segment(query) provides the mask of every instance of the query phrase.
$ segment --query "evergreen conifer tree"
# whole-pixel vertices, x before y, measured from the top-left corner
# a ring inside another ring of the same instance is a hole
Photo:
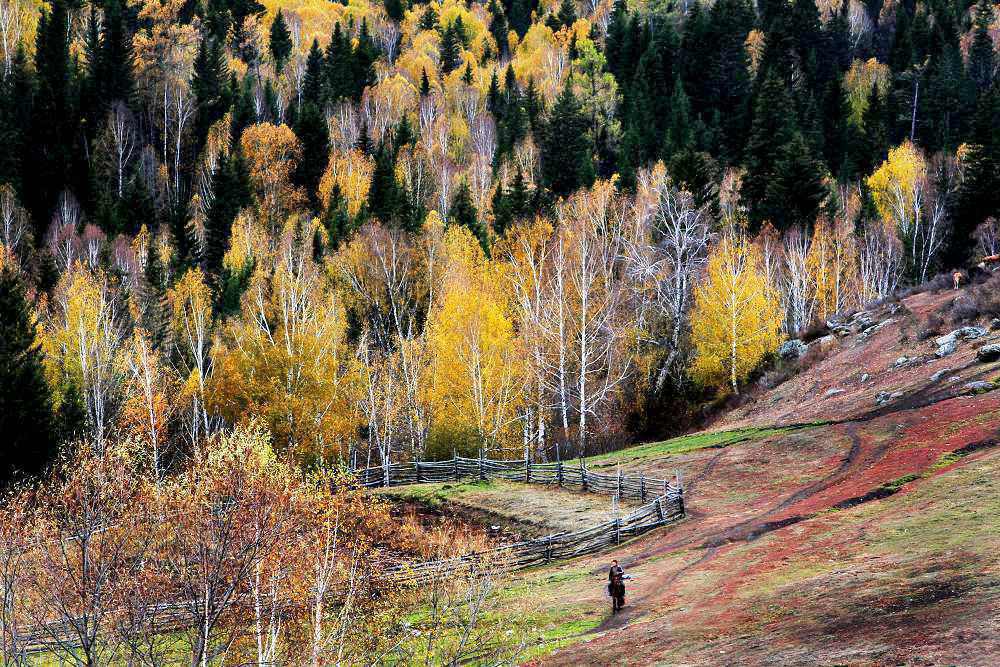
[[[783,158],[784,147],[794,139],[798,133],[792,97],[783,79],[777,73],[768,73],[757,96],[751,133],[747,144],[745,161],[746,173],[742,183],[741,198],[749,207],[749,219],[755,230],[767,220],[777,224],[774,216],[781,203],[770,198],[768,189],[775,177],[779,160]]]
[[[488,250],[488,241],[485,228],[480,222],[478,216],[478,211],[473,202],[471,190],[467,181],[463,180],[460,184],[452,200],[448,217],[448,223],[452,225],[459,225],[467,228],[476,236],[484,250]]]
[[[968,155],[964,159],[965,171],[954,213],[954,228],[945,263],[955,266],[962,266],[970,259],[973,250],[972,235],[977,226],[989,217],[1000,218],[1000,125],[997,121],[1000,116],[1000,84],[995,84],[980,95],[972,134],[970,138]]]
[[[17,473],[37,474],[55,456],[56,446],[53,429],[52,398],[44,376],[40,346],[36,339],[35,327],[23,282],[10,266],[0,269],[0,433],[4,434],[0,449],[0,487]]]
[[[221,160],[212,178],[213,199],[205,221],[205,245],[203,262],[206,273],[215,277],[217,285],[222,272],[223,260],[229,246],[233,222],[240,211],[251,203],[251,191],[244,159],[238,148]]]
[[[425,7],[420,19],[419,26],[421,30],[431,30],[435,29],[438,23],[438,13],[433,2],[428,2]]]
[[[228,87],[229,75],[224,49],[221,43],[207,35],[201,42],[194,62],[191,89],[194,97],[196,112],[194,127],[195,153],[200,153],[211,126],[224,116],[230,104]]]
[[[995,74],[997,57],[995,52],[992,38],[989,31],[994,17],[992,0],[979,0],[976,9],[974,21],[974,34],[972,43],[969,49],[968,65],[968,74],[980,91],[985,90],[992,85]]]
[[[281,72],[287,63],[290,56],[293,46],[290,33],[283,15],[281,8],[279,7],[269,31],[269,49],[277,72]]]
[[[581,186],[588,186],[593,183],[595,176],[591,152],[592,143],[589,136],[589,120],[572,91],[568,80],[557,100],[546,123],[541,143],[541,176],[543,185],[555,196],[567,196]]]
[[[294,131],[302,146],[302,154],[294,174],[294,181],[305,189],[311,207],[315,212],[321,209],[318,197],[318,189],[320,181],[329,161],[330,145],[328,126],[325,116],[313,101],[306,101],[293,126]]]
[[[459,37],[454,23],[451,23],[446,27],[442,36],[440,55],[441,71],[445,74],[449,73],[458,67],[460,60],[461,49]]]

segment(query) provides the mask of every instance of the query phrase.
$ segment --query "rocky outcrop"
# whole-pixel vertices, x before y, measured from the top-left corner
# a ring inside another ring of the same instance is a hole
[[[806,354],[808,347],[801,339],[793,339],[784,342],[779,348],[778,352],[781,358],[785,360],[796,360],[801,358]]]
[[[1000,344],[995,343],[993,344],[989,344],[982,347],[977,351],[977,360],[984,363],[1000,360]]]

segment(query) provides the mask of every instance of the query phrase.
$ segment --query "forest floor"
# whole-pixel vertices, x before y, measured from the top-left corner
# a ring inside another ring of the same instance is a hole
[[[1000,340],[998,330],[972,342],[961,341],[955,353],[941,360],[934,356],[934,337],[921,343],[914,334],[926,317],[955,294],[920,294],[871,314],[873,322],[893,321],[867,334],[848,333],[831,342],[826,358],[722,418],[711,431],[590,459],[590,468],[617,467],[654,474],[680,471],[685,481],[688,518],[679,525],[650,533],[607,553],[517,575],[505,603],[536,636],[525,661],[550,665],[692,664],[995,665],[1000,652],[1000,420],[999,362],[977,363],[975,349]],[[617,557],[631,576],[626,609],[613,617],[603,591],[609,561]],[[994,383],[975,392],[964,386],[972,380]]]

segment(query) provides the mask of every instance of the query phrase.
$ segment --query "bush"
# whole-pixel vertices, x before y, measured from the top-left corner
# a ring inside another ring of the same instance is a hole
[[[944,319],[939,313],[932,313],[927,319],[922,327],[917,331],[916,338],[919,341],[925,341],[939,334],[944,324]]]
[[[976,289],[973,297],[976,307],[984,317],[1000,317],[1000,276],[993,276],[984,284]]]
[[[956,298],[952,304],[950,313],[952,321],[956,323],[962,323],[974,320],[980,316],[980,311],[974,296],[969,296],[963,295]]]
[[[795,338],[800,339],[807,344],[825,335],[829,334],[829,328],[825,322],[817,320],[797,332]]]

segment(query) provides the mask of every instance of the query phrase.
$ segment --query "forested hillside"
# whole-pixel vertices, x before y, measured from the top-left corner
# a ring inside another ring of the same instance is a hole
[[[4,0],[0,171],[4,270],[4,418],[19,443],[5,451],[5,471],[39,469],[59,441],[84,433],[100,442],[118,428],[138,429],[159,458],[188,449],[207,433],[257,414],[266,421],[277,445],[304,460],[445,456],[455,449],[580,451],[689,426],[693,407],[724,386],[734,393],[785,336],[996,250],[1000,189],[1000,91],[997,84],[997,12],[989,1],[815,3],[811,0],[576,4],[364,2],[93,2]]]
[[[797,405],[822,387],[808,368],[856,370],[844,359],[816,367],[838,336],[885,336],[884,353],[957,327],[942,358],[956,351],[963,325],[1000,317],[991,267],[1000,251],[1000,10],[991,0],[488,0],[384,0],[0,0],[0,488],[0,657],[11,664],[30,664],[29,655],[88,664],[452,663],[512,659],[535,640],[536,618],[487,613],[499,575],[488,568],[417,591],[380,576],[399,561],[483,550],[478,537],[424,529],[358,489],[339,470],[467,456],[560,463],[695,429],[734,405],[730,420],[775,427],[853,400],[868,402],[868,373],[847,391],[824,376],[825,402]],[[865,313],[919,292],[938,300],[919,333],[891,312],[878,325]],[[891,373],[878,405],[902,397]],[[953,299],[940,290],[969,282],[977,285]],[[923,354],[905,356],[889,369],[912,369]],[[797,373],[764,403],[752,400]]]

